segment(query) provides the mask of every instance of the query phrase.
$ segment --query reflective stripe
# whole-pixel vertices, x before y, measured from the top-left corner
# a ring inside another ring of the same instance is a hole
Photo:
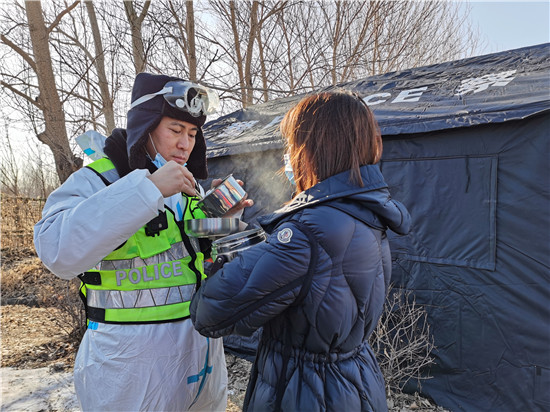
[[[117,171],[115,170],[117,169],[112,169],[101,173],[109,182],[113,182],[119,179],[119,176]]]
[[[200,247],[200,246],[198,238],[192,237],[190,236],[188,237],[191,244],[191,245],[196,253],[197,253],[201,252]]]
[[[118,173],[111,160],[107,158],[102,158],[95,161],[87,166],[103,176],[108,182],[112,183],[120,178]]]
[[[103,290],[87,289],[87,303],[90,307],[105,309],[112,309],[157,307],[190,301],[196,289],[195,283],[190,285],[178,286],[163,288],[135,290],[131,291],[109,290]]]
[[[148,258],[135,257],[130,259],[118,260],[103,260],[93,269],[100,270],[117,270],[130,269],[173,261],[182,259],[190,255],[182,242],[178,242],[171,245],[171,249]]]
[[[131,323],[167,322],[189,317],[189,304],[200,280],[205,277],[203,267],[204,257],[198,239],[187,237],[173,215],[173,211],[166,206],[168,227],[160,233],[158,238],[147,236],[144,226],[87,273],[97,271],[101,278],[101,284],[90,283],[83,285],[81,289],[87,308],[87,317],[89,321],[124,324]],[[120,179],[112,162],[107,157],[94,162],[88,166],[96,172],[107,185]],[[204,214],[199,210],[191,213],[190,203],[193,199],[185,195],[186,206],[183,219],[204,218]],[[148,287],[148,289],[133,289],[136,287]]]

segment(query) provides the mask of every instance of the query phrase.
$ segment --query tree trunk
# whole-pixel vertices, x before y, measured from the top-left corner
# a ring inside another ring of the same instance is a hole
[[[241,93],[241,103],[243,108],[247,107],[247,99],[246,101],[247,91],[245,85],[245,77],[243,71],[243,61],[241,52],[240,47],[240,39],[236,17],[236,13],[237,13],[235,1],[230,1],[229,4],[230,10],[230,14],[231,28],[232,28],[235,45],[235,52],[236,60],[235,62],[237,67],[239,78],[239,82]]]
[[[259,5],[258,1],[253,1],[250,16],[250,31],[247,46],[245,61],[244,77],[246,94],[245,103],[245,107],[251,106],[253,103],[253,91],[252,68],[252,63],[254,43],[259,32],[258,17],[258,9]]]
[[[263,43],[260,35],[258,35],[259,58],[261,70],[261,75],[263,90],[263,101],[266,102],[269,100],[268,85],[268,80],[264,54]]]
[[[113,101],[110,94],[109,87],[109,83],[106,75],[104,53],[99,26],[92,1],[87,1],[85,2],[91,26],[95,49],[95,62],[94,62],[97,72],[100,91],[102,100],[103,112],[105,119],[107,131],[109,135],[115,127],[115,119],[113,107]]]
[[[137,15],[133,5],[133,0],[125,0],[124,5],[127,18],[130,26],[132,43],[132,50],[134,61],[135,73],[138,74],[144,71],[146,66],[146,59],[141,28],[148,9],[150,5],[150,1],[145,1],[142,11],[139,16]]]
[[[25,1],[25,7],[29,26],[29,30],[38,80],[39,94],[37,98],[37,103],[43,112],[45,126],[44,131],[37,135],[39,140],[49,146],[53,154],[56,166],[57,173],[61,182],[65,181],[71,174],[82,166],[83,161],[72,154],[65,126],[65,116],[60,98],[57,91],[49,47],[49,34],[42,14],[41,1]]]
[[[193,1],[186,1],[186,30],[188,49],[188,60],[189,76],[189,80],[196,82],[197,80],[197,62],[195,40],[195,21],[194,14]]]
[[[292,95],[295,88],[295,85],[293,69],[293,61],[291,51],[292,47],[294,46],[291,41],[285,21],[284,11],[282,9],[280,16],[280,23],[284,37],[286,46],[286,54],[288,71],[288,85]]]

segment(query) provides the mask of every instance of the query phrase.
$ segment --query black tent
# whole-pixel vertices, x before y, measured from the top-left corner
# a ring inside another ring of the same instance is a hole
[[[405,237],[391,236],[393,264],[392,280],[397,286],[413,292],[418,302],[426,307],[435,342],[435,365],[428,373],[433,377],[423,382],[421,392],[452,411],[525,411],[550,410],[550,84],[550,43],[541,45],[376,76],[338,86],[358,93],[374,111],[383,133],[384,151],[381,167],[393,195],[407,206],[413,218],[413,231]],[[282,175],[276,173],[282,166],[282,140],[277,128],[281,118],[302,96],[269,102],[232,113],[206,125],[209,169],[212,177],[232,173],[246,182],[246,189],[257,204],[245,214],[245,220],[253,222],[257,215],[273,211],[289,198],[291,188]],[[233,340],[227,344],[244,354],[253,349],[246,340]]]

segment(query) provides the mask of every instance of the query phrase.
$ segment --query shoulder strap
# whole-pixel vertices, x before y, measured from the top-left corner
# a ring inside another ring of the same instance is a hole
[[[314,235],[308,226],[298,221],[291,222],[300,229],[307,237],[310,245],[311,255],[307,273],[304,278],[301,289],[296,299],[291,306],[297,306],[304,300],[310,290],[313,276],[318,259],[318,243]],[[284,345],[282,354],[283,358],[281,376],[284,378],[279,380],[276,387],[274,410],[278,412],[282,411],[281,406],[284,393],[287,385],[286,378],[286,372],[292,350],[292,341],[289,329],[286,329],[283,339]]]
[[[296,306],[302,302],[305,298],[310,289],[315,269],[318,259],[318,249],[317,247],[318,243],[314,235],[308,226],[300,222],[296,221],[292,222],[308,237],[309,244],[310,242],[311,255],[307,273],[302,284],[302,287],[298,296],[295,301],[292,305]]]
[[[114,182],[120,178],[112,161],[108,158],[102,158],[97,160],[86,166],[86,167],[94,172],[104,183],[107,186]]]

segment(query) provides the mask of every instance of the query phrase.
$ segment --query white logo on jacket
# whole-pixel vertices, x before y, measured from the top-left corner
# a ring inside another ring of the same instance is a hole
[[[278,232],[277,237],[278,240],[282,243],[289,243],[293,234],[292,230],[288,228],[285,228]]]

